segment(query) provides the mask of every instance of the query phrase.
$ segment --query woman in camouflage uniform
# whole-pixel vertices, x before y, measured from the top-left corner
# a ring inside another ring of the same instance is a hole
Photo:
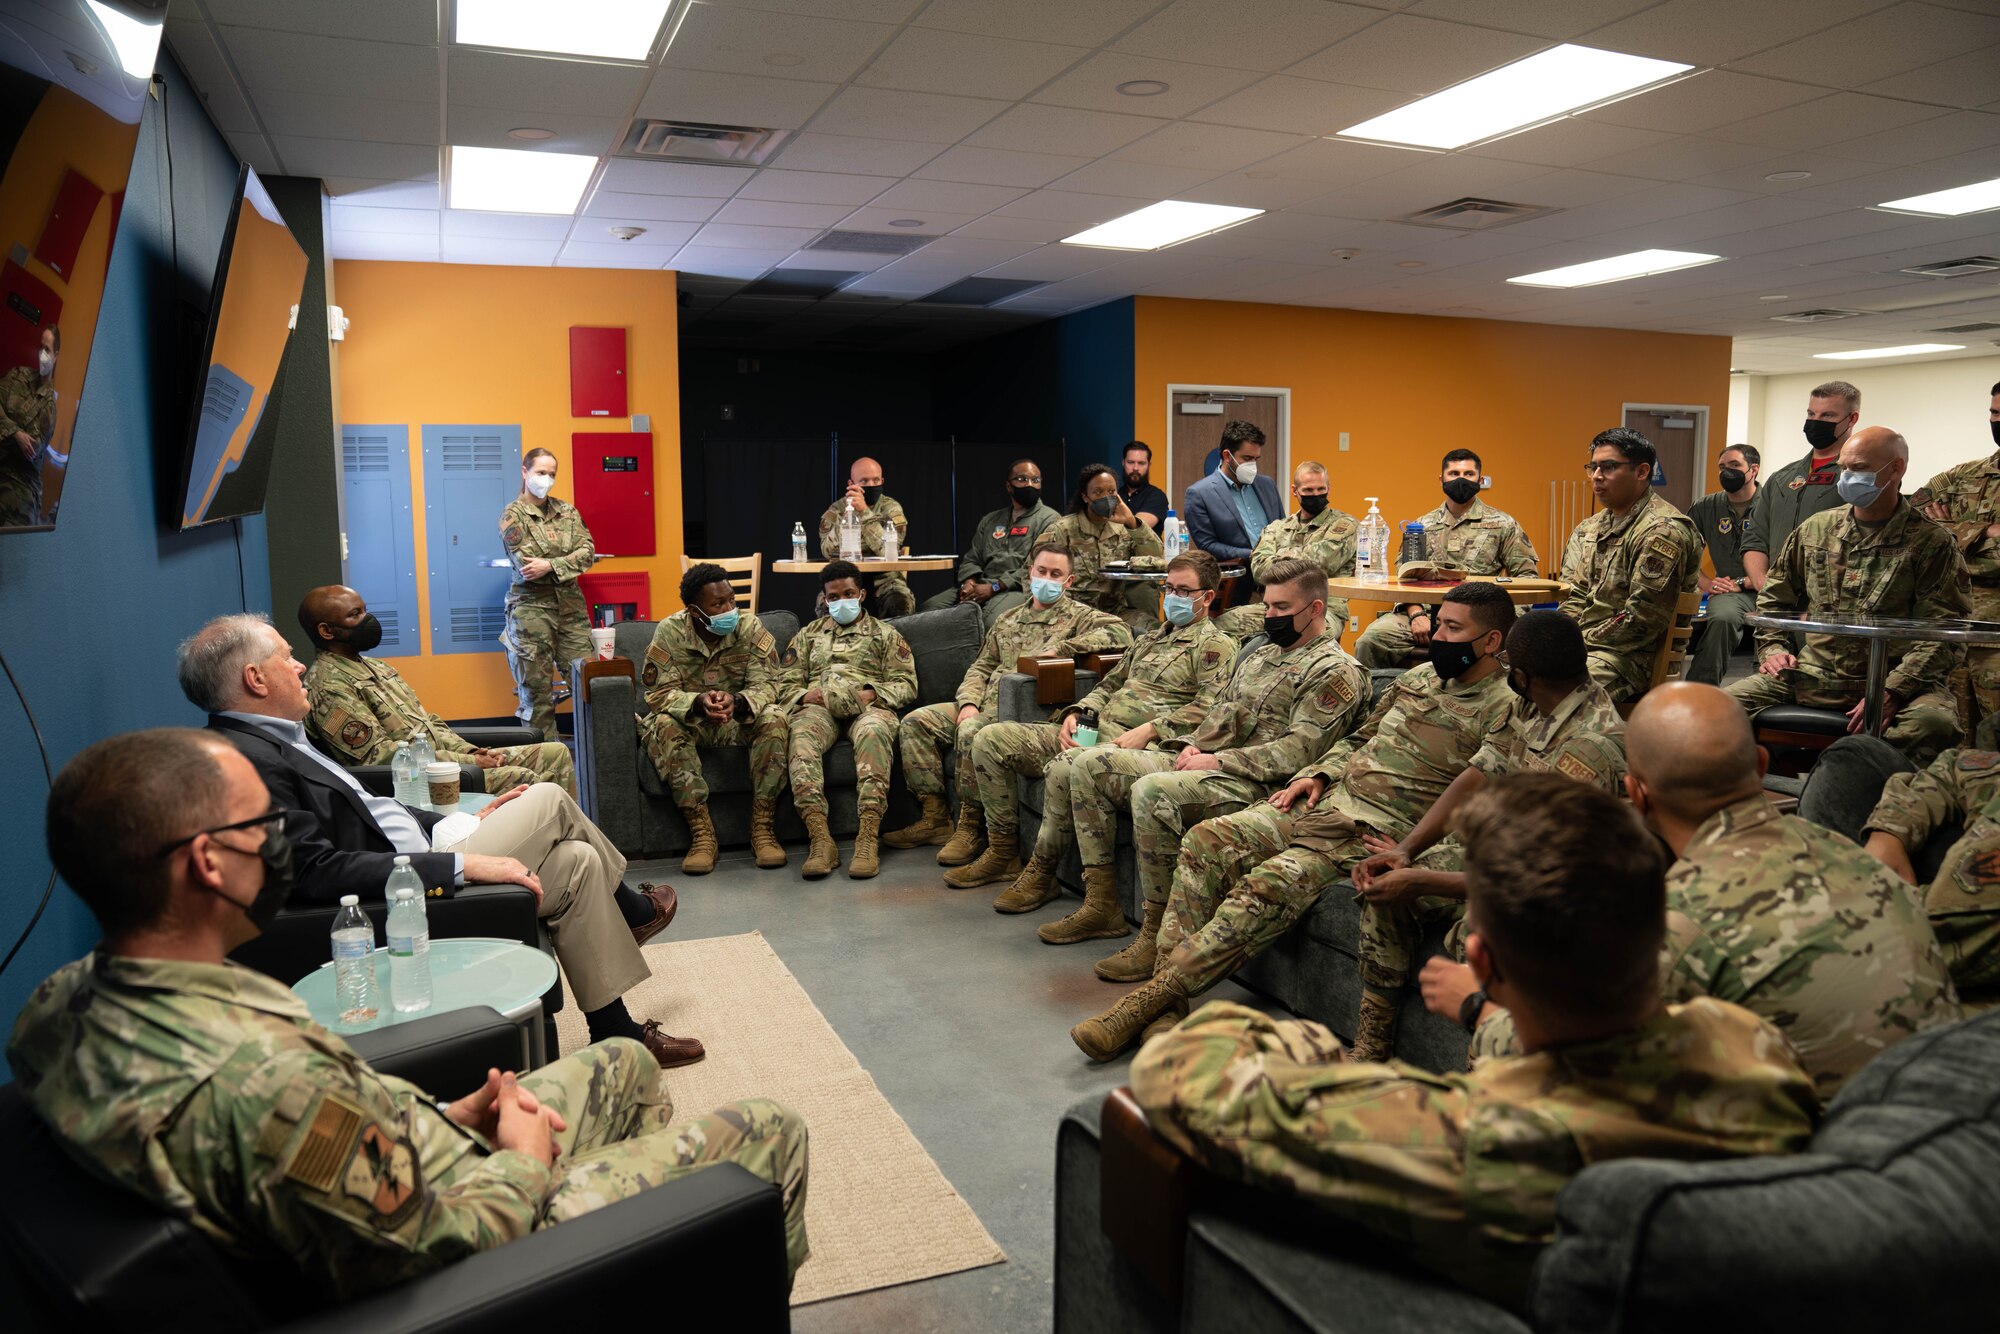
[[[1119,494],[1119,477],[1109,466],[1095,462],[1081,470],[1077,490],[1067,514],[1052,527],[1046,540],[1066,545],[1073,555],[1075,577],[1068,594],[1083,604],[1119,617],[1136,630],[1152,630],[1160,624],[1156,590],[1142,584],[1117,582],[1102,575],[1103,566],[1138,556],[1160,557],[1165,553],[1160,537],[1136,518]]]
[[[592,653],[586,602],[576,580],[596,559],[592,538],[575,506],[549,495],[559,469],[554,454],[538,447],[523,457],[523,493],[504,510],[499,521],[502,539],[515,574],[505,599],[507,622],[501,636],[518,693],[516,716],[550,740],[556,740],[552,678],[558,666]]]

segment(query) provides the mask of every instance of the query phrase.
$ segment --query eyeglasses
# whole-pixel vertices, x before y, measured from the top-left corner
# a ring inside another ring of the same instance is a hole
[[[1587,477],[1607,476],[1622,468],[1643,466],[1638,464],[1627,462],[1598,462],[1594,461],[1584,465],[1584,471]]]
[[[233,823],[198,830],[160,848],[155,856],[164,856],[205,834],[209,835],[264,826],[275,826],[276,832],[282,833],[286,820],[295,813],[285,808],[273,808],[263,814]]]
[[[1198,586],[1177,586],[1170,584],[1166,584],[1163,591],[1168,594],[1190,598],[1198,596],[1206,590]]]
[[[1040,485],[1042,478],[1038,475],[1016,474],[1009,479],[1010,485]]]

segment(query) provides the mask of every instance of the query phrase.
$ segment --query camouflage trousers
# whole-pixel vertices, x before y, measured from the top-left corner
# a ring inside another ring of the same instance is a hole
[[[957,721],[961,705],[948,701],[916,708],[903,717],[898,727],[898,748],[902,757],[905,780],[913,796],[944,796],[946,791],[943,752],[948,747],[955,751],[955,790],[961,801],[977,794],[977,782],[973,768],[973,740],[980,730],[996,721],[993,715],[981,711],[962,723]]]
[[[1372,903],[1356,895],[1360,912],[1358,956],[1362,980],[1367,987],[1385,995],[1405,988],[1413,977],[1425,933],[1439,926],[1447,926],[1445,952],[1463,963],[1463,923],[1466,900],[1439,895],[1423,895],[1389,904]],[[1428,870],[1462,871],[1462,848],[1448,840],[1415,859],[1415,864]]]
[[[1145,904],[1167,905],[1186,834],[1206,821],[1227,816],[1263,799],[1267,788],[1253,780],[1213,770],[1155,772],[1141,777],[1133,786],[1130,799],[1137,878]]]
[[[555,1182],[536,1227],[553,1226],[714,1165],[731,1161],[780,1188],[789,1272],[794,1275],[810,1253],[804,1224],[808,1163],[808,1129],[797,1113],[767,1099],[744,1100],[677,1123],[656,1060],[635,1040],[609,1038],[522,1076],[519,1084],[565,1120],[566,1128],[553,1136],[559,1148]],[[470,1155],[463,1163],[473,1167],[480,1159]]]
[[[1410,627],[1411,617],[1399,612],[1392,612],[1378,617],[1369,623],[1355,641],[1354,656],[1362,666],[1371,670],[1401,670],[1425,661],[1426,654],[1416,649]]]
[[[1980,749],[1993,749],[2000,744],[1992,738],[1978,738],[1978,728],[2000,714],[2000,648],[1967,648],[1965,663],[1950,677],[1950,688],[1959,712],[1966,741]]]
[[[553,699],[553,681],[558,672],[566,676],[571,660],[590,657],[593,651],[585,601],[581,590],[574,583],[558,587],[555,596],[509,601],[506,626],[499,639],[505,649],[518,696],[515,716],[553,742],[557,738]]]
[[[1073,834],[1083,866],[1111,866],[1115,857],[1118,813],[1129,807],[1134,786],[1141,777],[1172,769],[1173,756],[1157,750],[1133,750],[1103,745],[1065,753],[1046,773],[1042,824],[1035,855],[1043,855],[1046,847],[1054,847],[1057,858],[1065,849],[1058,846],[1062,835]]]
[[[1635,700],[1649,688],[1655,651],[1650,649],[1642,654],[1592,649],[1587,654],[1587,672],[1592,683],[1602,687],[1615,703]]]
[[[1925,894],[1925,907],[1955,985],[1961,992],[1989,994],[2000,985],[2000,852],[2000,821],[1984,813],[1967,824],[1963,835],[1951,845]]]
[[[561,787],[572,797],[576,796],[574,764],[569,748],[560,742],[551,741],[501,749],[497,752],[503,761],[500,765],[482,770],[486,792],[498,794],[520,785],[546,781]],[[469,752],[439,750],[438,758],[477,768],[479,759]]]
[[[850,720],[835,719],[822,705],[799,705],[792,712],[789,724],[789,778],[795,806],[802,813],[809,811],[826,812],[828,807],[824,789],[823,756],[845,735],[851,742],[857,776],[857,812],[879,816],[886,812],[888,788],[893,767],[897,722],[893,711],[872,705]]]
[[[746,722],[713,723],[702,713],[694,724],[659,713],[647,715],[640,723],[640,736],[662,781],[667,785],[677,807],[705,806],[709,793],[698,752],[700,748],[748,746],[754,800],[774,800],[785,786],[789,730],[785,715],[771,708]]]
[[[1018,831],[1019,816],[1016,775],[1041,778],[1057,757],[1066,753],[1061,744],[1061,725],[1044,723],[994,722],[978,731],[971,746],[972,768],[989,833]],[[1050,823],[1045,816],[1043,828],[1047,829]]]
[[[21,465],[0,468],[0,527],[32,526],[43,522],[40,462],[22,463],[10,436],[0,444],[15,457],[9,462]]]
[[[1900,706],[1881,738],[1902,751],[1918,769],[1924,767],[1943,750],[1955,744],[1960,732],[1960,718],[1950,697],[1945,693],[1929,690]],[[1774,677],[1760,672],[1732,683],[1726,689],[1754,718],[1764,709],[1788,702],[1808,707],[1844,711],[1851,709],[1860,697],[1858,692],[1829,690],[1816,681],[1790,673]]]

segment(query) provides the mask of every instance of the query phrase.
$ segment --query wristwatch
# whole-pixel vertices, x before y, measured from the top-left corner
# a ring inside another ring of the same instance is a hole
[[[1486,991],[1482,988],[1475,991],[1465,998],[1460,1007],[1459,1020],[1467,1033],[1471,1034],[1476,1031],[1480,1014],[1489,999]]]

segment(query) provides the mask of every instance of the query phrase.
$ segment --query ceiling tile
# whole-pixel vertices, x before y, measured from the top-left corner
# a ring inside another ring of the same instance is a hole
[[[1545,174],[1540,168],[1524,164],[1449,157],[1417,168],[1361,182],[1296,205],[1291,211],[1312,215],[1374,219],[1396,218],[1465,196],[1496,198],[1527,203],[1542,203],[1533,197],[1533,178]]]
[[[914,12],[923,7],[924,0],[707,0],[711,3],[760,11],[839,18],[881,23],[897,24],[908,20]]]
[[[954,141],[981,127],[1009,106],[1006,101],[869,87],[849,87],[832,100],[812,123],[815,131],[873,138]]]
[[[1566,169],[1530,178],[1516,187],[1516,195],[1528,197],[1524,201],[1546,206],[1569,208],[1597,202],[1655,187],[1657,183],[1649,179],[1623,176],[1592,170]]]
[[[800,252],[786,259],[778,267],[782,269],[833,270],[856,272],[869,272],[882,267],[899,257],[890,255],[837,251],[814,250]]]
[[[769,13],[711,3],[693,2],[662,62],[665,67],[770,77],[784,70],[783,77],[838,83],[852,78],[896,31],[890,25],[797,15],[775,22]]]
[[[903,176],[913,171],[945,148],[947,144],[876,140],[808,131],[796,136],[781,148],[781,161],[787,169],[812,170],[827,172]]]
[[[1025,278],[1032,277],[1052,281],[1070,278],[1102,268],[1122,257],[1122,253],[1087,247],[1055,244],[1046,244],[1013,259],[996,264],[983,272],[988,276]]]
[[[572,216],[548,216],[493,213],[445,208],[441,215],[441,234],[447,238],[482,238],[515,240],[560,241],[568,235],[574,220]]]
[[[583,216],[625,220],[701,222],[711,217],[724,201],[718,198],[627,194],[599,189],[591,198],[583,210]]]
[[[1798,83],[1753,77],[1724,70],[1706,70],[1661,87],[1582,114],[1586,120],[1671,133],[1700,133],[1720,126],[1825,97],[1831,89],[1817,83]]]
[[[1675,136],[1655,131],[1641,130],[1571,117],[1464,150],[1467,155],[1559,166],[1575,166],[1666,142]]]
[[[427,146],[373,143],[347,140],[272,135],[272,141],[288,174],[308,176],[357,176],[384,179],[437,179],[439,151],[435,144]]]
[[[1744,4],[1739,0],[1669,0],[1640,13],[1589,32],[1586,44],[1633,54],[1700,65],[1716,65],[1737,61],[1748,55],[1882,7],[1882,0],[1760,0],[1755,4]],[[1825,83],[1827,70],[1810,71],[1806,82]],[[1835,70],[1833,82],[1844,82],[1843,71]]]
[[[1101,51],[1034,95],[1033,102],[1098,110],[1170,117],[1184,116],[1257,80],[1256,73]],[[1167,83],[1167,92],[1135,98],[1117,93],[1118,85],[1143,79]]]
[[[1052,182],[1060,189],[1099,194],[1128,196],[1131,200],[1156,201],[1179,197],[1182,190],[1194,187],[1211,179],[1213,173],[1209,169],[1163,166],[1158,164],[1129,162],[1108,158],[1092,162]]]
[[[1023,187],[1041,186],[1089,162],[1088,158],[1053,154],[1015,152],[962,146],[944,151],[914,173],[918,178]]]
[[[1221,262],[1206,271],[1193,276],[1170,280],[1145,290],[1162,294],[1193,298],[1218,297],[1250,287],[1273,283],[1291,282],[1317,271],[1320,266],[1260,260],[1235,260]]]
[[[1503,8],[1496,9],[1489,0],[1416,0],[1408,12],[1434,18],[1500,27],[1513,31],[1566,41],[1657,2],[1653,0],[1512,0]]]
[[[801,247],[816,237],[824,229],[817,227],[780,227],[712,223],[703,226],[690,244],[707,248],[736,248],[792,251]]]
[[[343,0],[336,6],[317,0],[205,0],[204,7],[213,23],[341,37],[365,31],[372,40],[413,44],[435,49],[439,36],[437,10],[428,4],[412,4],[405,0]],[[176,3],[173,13],[183,8]]]
[[[971,220],[950,234],[1013,240],[1051,242],[1078,231],[1077,225],[1058,221],[1008,217],[996,213]]]
[[[1933,119],[1826,145],[1829,154],[1892,164],[1923,162],[2000,144],[2000,114],[1972,111],[1959,111]]]
[[[1097,47],[1161,6],[1161,0],[1094,0],[1080,4],[1073,0],[933,0],[915,20],[917,26],[1004,37],[1031,34],[1039,39],[1076,46]]]
[[[738,198],[725,203],[714,215],[713,222],[762,226],[823,228],[833,225],[852,210],[847,205],[746,200]]]
[[[555,242],[540,242],[486,238],[447,238],[441,240],[439,254],[444,262],[544,267],[552,266],[560,246]]]
[[[1947,114],[1947,109],[1840,91],[1828,97],[1714,128],[1711,137],[1784,149],[1819,148],[1840,141],[1937,118]]]
[[[439,232],[439,212],[435,210],[353,206],[335,200],[330,209],[331,225],[334,233],[353,234],[374,232],[437,236]]]
[[[752,175],[751,169],[743,167],[653,162],[614,158],[606,166],[599,188],[623,193],[726,197],[735,193]]]
[[[1018,217],[1080,224],[1073,231],[1111,219],[1132,211],[1131,201],[1126,198],[1045,189],[1035,191],[994,211],[997,216]]]
[[[1303,139],[1298,135],[1222,126],[1182,122],[1164,128],[1115,152],[1112,157],[1119,160],[1204,170],[1210,174],[1241,169],[1299,145]]]
[[[1080,48],[923,28],[907,28],[858,77],[857,82],[869,86],[1012,100],[1020,99],[1089,53]]]
[[[2000,51],[1986,47],[1904,73],[1861,85],[1859,91],[1885,96],[1971,108],[1992,105],[2000,94],[2000,80],[1996,80],[1995,70],[2000,67]]]
[[[1867,174],[1802,183],[1804,187],[1795,192],[1802,196],[1863,207],[1989,179],[2000,174],[2000,152],[1990,148],[1939,159],[1889,168],[1869,163],[1877,169]],[[1987,222],[1992,223],[1991,215],[1980,214]]]
[[[930,208],[965,214],[980,214],[1020,197],[1024,192],[1022,188],[926,180],[906,180],[885,191],[871,202],[880,207],[920,210]]]
[[[667,267],[677,248],[672,246],[648,247],[611,241],[607,242],[572,241],[562,248],[556,261],[559,266],[657,270]]]
[[[1257,169],[1252,171],[1230,173],[1175,192],[1175,198],[1189,202],[1210,203],[1275,210],[1287,208],[1324,194],[1327,190],[1324,182],[1285,178],[1272,171]]]
[[[604,117],[625,118],[646,81],[646,71],[640,67],[582,60],[548,58],[455,47],[449,49],[446,83],[447,99],[452,105],[482,106],[521,112],[559,112]]]
[[[1328,187],[1356,182],[1407,168],[1423,156],[1409,150],[1320,138],[1264,161],[1257,169],[1275,172],[1282,178],[1324,182]]]
[[[1389,110],[1408,100],[1403,95],[1379,89],[1279,75],[1266,78],[1248,88],[1214,102],[1189,116],[1193,121],[1299,134],[1330,135]]]
[[[1163,11],[1111,44],[1113,50],[1137,55],[1254,70],[1276,71],[1294,63],[1300,56],[1324,48],[1384,18],[1379,10],[1321,0],[1258,0],[1255,22],[1245,22],[1246,11],[1238,0],[1176,0]]]
[[[1822,80],[1830,69],[1860,65],[1874,78],[1885,78],[1948,59],[1968,51],[2000,44],[2000,17],[1985,16],[1918,3],[1903,3],[1823,30],[1734,63],[1743,72],[1811,82]],[[1814,26],[1833,23],[1832,18],[1820,17]]]
[[[575,219],[569,234],[574,239],[588,242],[674,247],[691,240],[699,229],[699,222],[594,216],[587,215]],[[611,236],[612,228],[625,226],[643,228],[643,235],[629,242]]]
[[[689,120],[701,123],[791,129],[802,127],[838,89],[838,84],[665,67],[654,74],[637,110],[639,115],[652,118]]]
[[[523,112],[494,108],[453,105],[446,110],[447,142],[457,145],[517,150],[531,146],[541,150],[603,156],[611,151],[625,124],[623,117],[598,117],[546,111]],[[510,136],[509,131],[523,126],[552,131],[556,138],[526,143]],[[427,114],[434,119],[436,110],[427,108]]]
[[[232,69],[217,43],[214,29],[204,22],[176,20],[171,10],[164,39],[202,98],[205,110],[225,134],[258,133],[258,123]]]
[[[1593,169],[1614,174],[1678,181],[1746,165],[1768,158],[1769,150],[1761,146],[1734,143],[1689,135],[1632,151],[1613,154],[1586,164]]]
[[[1017,151],[1039,151],[1057,145],[1072,153],[1094,156],[1112,151],[1170,123],[1158,118],[1025,103],[1014,106],[965,139],[968,146]]]
[[[1878,174],[1882,164],[1805,151],[1795,151],[1702,176],[1689,178],[1692,184],[1773,194],[1792,193],[1860,176]],[[1795,171],[1810,173],[1806,179],[1794,181],[1771,181],[1764,178],[1774,174]]]
[[[435,49],[330,36],[306,36],[240,27],[217,27],[217,34],[253,97],[267,90],[332,96],[435,103],[439,95],[438,61]]]
[[[839,222],[839,229],[897,235],[943,235],[971,221],[974,215],[929,209],[918,212],[898,208],[868,207],[850,213]],[[919,225],[911,227],[891,227],[891,222],[915,220]]]
[[[1326,50],[1288,67],[1287,74],[1420,95],[1426,95],[1519,59],[1550,45],[1544,39],[1400,14],[1390,16]]]
[[[384,260],[414,262],[438,262],[441,244],[436,234],[424,235],[378,233],[335,232],[328,238],[328,253],[336,260]]]
[[[804,203],[838,203],[852,206],[866,203],[897,181],[892,177],[848,175],[767,168],[757,173],[735,196],[740,199],[759,199]]]
[[[322,179],[327,191],[339,203],[357,207],[378,207],[436,209],[441,206],[439,183],[435,180],[400,180],[332,176]]]

